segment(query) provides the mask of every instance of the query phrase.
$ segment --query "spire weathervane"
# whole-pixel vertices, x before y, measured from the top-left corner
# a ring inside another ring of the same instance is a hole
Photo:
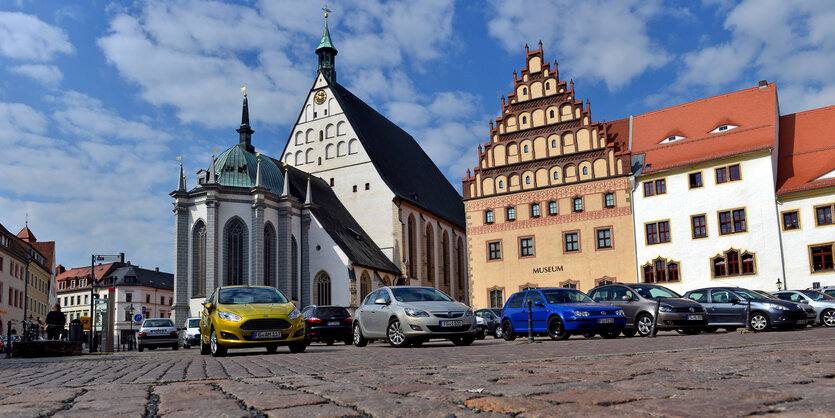
[[[325,12],[324,16],[326,20],[328,18],[328,14],[332,12],[327,6],[327,4],[321,9]]]
[[[247,97],[247,93],[246,92],[247,88],[248,87],[244,86],[239,90],[244,93],[244,97]]]

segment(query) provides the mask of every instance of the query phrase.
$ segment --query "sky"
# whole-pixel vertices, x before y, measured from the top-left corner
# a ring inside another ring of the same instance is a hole
[[[171,193],[176,187],[180,155],[190,187],[195,184],[195,172],[208,167],[213,149],[226,149],[238,142],[242,85],[247,87],[255,148],[278,159],[317,73],[316,49],[324,27],[323,4],[286,0],[213,1],[197,0],[1,0],[0,5],[0,223],[16,234],[27,222],[39,241],[56,241],[56,262],[68,267],[86,266],[92,254],[126,254],[126,259],[144,267],[174,271],[174,219]],[[777,82],[781,115],[835,104],[835,2],[760,0],[733,1],[579,0],[414,0],[410,1],[330,0],[329,28],[336,48],[337,81],[413,135],[459,191],[467,168],[477,164],[477,144],[489,141],[489,121],[499,115],[502,96],[512,92],[512,73],[524,67],[524,44],[536,49],[542,40],[546,62],[558,62],[561,79],[574,79],[577,99],[590,100],[593,121],[614,120],[668,106],[754,86],[761,80]]]

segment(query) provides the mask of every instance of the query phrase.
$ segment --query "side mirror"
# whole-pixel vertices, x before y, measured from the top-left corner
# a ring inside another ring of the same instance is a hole
[[[633,300],[632,297],[631,297],[627,295],[623,295],[621,299],[628,302]]]
[[[741,301],[737,298],[732,298],[728,301],[732,304],[739,304],[740,302]]]
[[[540,301],[536,301],[535,303],[534,301],[534,306],[540,307],[544,307],[544,303]]]
[[[207,303],[203,305],[205,307],[207,311],[211,312],[213,309],[213,304],[211,303]]]
[[[375,300],[375,304],[380,305],[387,305],[386,300],[383,298],[378,298]]]

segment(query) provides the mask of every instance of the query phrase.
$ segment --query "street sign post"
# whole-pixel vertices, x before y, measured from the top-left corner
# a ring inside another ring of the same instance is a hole
[[[138,322],[142,322],[143,318],[142,314],[135,314],[133,318],[135,322],[140,323]]]

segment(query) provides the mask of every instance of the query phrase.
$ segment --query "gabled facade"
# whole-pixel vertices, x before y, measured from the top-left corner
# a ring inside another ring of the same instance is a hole
[[[464,212],[461,197],[422,149],[414,138],[350,92],[336,81],[335,59],[336,53],[326,22],[325,32],[317,52],[319,59],[319,71],[285,147],[282,162],[321,178],[327,183],[339,200],[389,259],[402,273],[394,283],[432,286],[442,290],[457,300],[467,300],[465,232]]]
[[[89,267],[73,268],[66,270],[60,269],[56,277],[57,289],[57,301],[66,317],[68,324],[72,319],[77,319],[83,316],[89,317],[91,310],[91,289],[92,277],[90,273],[91,268]],[[96,265],[93,269],[97,282],[117,268],[125,263],[121,262]]]
[[[500,308],[512,293],[527,287],[571,287],[586,291],[600,283],[631,280],[634,276],[634,245],[629,194],[629,154],[626,150],[626,126],[592,121],[590,108],[576,97],[573,82],[560,81],[556,61],[553,68],[544,59],[541,43],[539,49],[531,52],[526,46],[526,66],[519,77],[514,70],[514,92],[502,99],[501,116],[490,124],[490,140],[478,149],[478,166],[463,179],[470,272],[473,287],[472,302],[474,306]]]

